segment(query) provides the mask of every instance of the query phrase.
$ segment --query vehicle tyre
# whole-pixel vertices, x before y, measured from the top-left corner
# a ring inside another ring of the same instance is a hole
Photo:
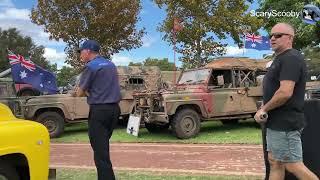
[[[191,109],[183,109],[179,111],[178,111],[174,117],[171,122],[171,127],[176,136],[177,137],[181,139],[185,139],[193,137],[197,135],[200,131],[201,123],[199,114],[195,111]]]
[[[43,124],[48,130],[51,138],[59,137],[63,132],[64,130],[64,119],[58,112],[54,112],[53,111],[49,112],[45,112],[41,114],[37,117],[37,121]]]
[[[240,123],[239,122],[239,120],[237,119],[231,119],[229,120],[221,120],[222,124],[225,125],[232,125]]]
[[[169,127],[169,123],[164,125],[154,124],[145,122],[144,125],[145,123],[145,127],[149,132],[153,133],[157,133],[162,132],[168,129]]]
[[[0,160],[0,180],[19,180],[19,175],[16,169],[9,164],[4,162]]]

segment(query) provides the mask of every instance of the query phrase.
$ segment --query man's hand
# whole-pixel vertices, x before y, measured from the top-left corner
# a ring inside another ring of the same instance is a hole
[[[71,96],[76,97],[83,97],[87,95],[88,97],[89,93],[88,92],[83,90],[78,86],[76,86],[71,94]]]
[[[255,115],[254,118],[257,123],[265,123],[267,120],[267,118],[262,117],[267,115],[267,114],[264,109],[263,110],[262,108],[258,110]]]

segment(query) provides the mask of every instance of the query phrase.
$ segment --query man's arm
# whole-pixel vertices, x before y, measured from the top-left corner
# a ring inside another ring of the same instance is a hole
[[[87,66],[82,73],[80,77],[79,84],[77,84],[72,95],[72,96],[76,97],[80,97],[89,96],[88,90],[91,85],[92,79],[94,75],[94,73],[95,72],[91,71]]]
[[[267,113],[269,111],[276,108],[281,106],[287,102],[291,97],[292,96],[295,84],[295,82],[290,80],[284,80],[280,81],[280,86],[279,88],[275,93],[270,101],[264,105],[262,105],[255,115],[254,118],[258,123],[264,122],[267,120],[264,118],[262,118],[262,115]]]
[[[75,91],[73,96],[78,97],[82,97],[86,96],[86,91],[85,91],[78,86],[75,88]]]
[[[293,93],[295,85],[295,82],[290,80],[284,80],[280,81],[280,86],[279,88],[275,93],[270,101],[261,107],[262,110],[266,112],[281,106],[287,102],[291,97]]]

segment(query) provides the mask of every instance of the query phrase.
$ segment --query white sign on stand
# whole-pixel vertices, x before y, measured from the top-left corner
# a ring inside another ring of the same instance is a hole
[[[127,126],[127,133],[135,136],[138,136],[140,124],[141,118],[142,117],[138,116],[131,114],[129,117],[128,123]]]

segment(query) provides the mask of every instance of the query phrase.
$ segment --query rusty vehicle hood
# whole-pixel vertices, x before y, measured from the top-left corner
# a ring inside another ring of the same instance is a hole
[[[57,94],[53,95],[48,95],[38,96],[30,97],[26,99],[27,103],[52,103],[61,102],[72,101],[76,99],[80,99],[85,98],[86,100],[86,97],[73,97],[69,94]]]

